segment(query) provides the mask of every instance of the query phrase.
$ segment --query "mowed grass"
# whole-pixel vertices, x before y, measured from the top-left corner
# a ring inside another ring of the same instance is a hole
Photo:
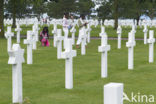
[[[65,89],[65,60],[57,60],[57,49],[52,46],[52,41],[50,39],[51,45],[50,47],[42,47],[38,41],[38,49],[33,52],[33,64],[31,65],[23,64],[23,93],[24,99],[27,99],[26,102],[30,102],[32,104],[103,104],[103,86],[108,83],[115,82],[124,83],[124,91],[131,99],[131,91],[135,94],[142,93],[140,94],[152,95],[156,96],[156,92],[155,88],[156,84],[156,61],[152,64],[148,64],[148,45],[144,45],[142,41],[137,41],[137,44],[134,50],[134,70],[128,70],[128,49],[125,47],[126,41],[122,41],[122,49],[117,49],[117,40],[109,40],[108,42],[111,46],[111,50],[108,54],[108,78],[102,79],[101,76],[101,53],[98,53],[98,46],[100,46],[100,40],[91,40],[86,50],[86,55],[82,56],[80,53],[80,49],[76,49],[77,51],[77,57],[73,58],[74,81],[74,89],[70,90]],[[0,39],[0,104],[11,104],[12,100],[12,66],[7,64],[8,60],[7,45],[6,39]],[[25,49],[25,61],[26,59],[26,45],[21,44],[21,47]],[[124,104],[139,104],[137,103],[130,103],[125,100]],[[13,43],[15,43],[16,39],[13,39]],[[23,40],[20,41],[23,43]],[[72,47],[75,49],[75,46]]]

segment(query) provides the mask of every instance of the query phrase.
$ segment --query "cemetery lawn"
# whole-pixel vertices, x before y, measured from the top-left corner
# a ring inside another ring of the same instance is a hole
[[[65,79],[65,60],[57,60],[57,52],[55,48],[51,46],[47,48],[48,47],[41,47],[38,41],[38,49],[35,51],[33,51],[33,65],[27,65],[25,62],[23,65],[23,91],[25,102],[24,104],[103,104],[103,86],[110,82],[115,82],[124,83],[124,92],[127,93],[128,97],[131,98],[131,92],[134,92],[137,96],[139,92],[142,95],[152,95],[156,96],[155,85],[156,87],[156,61],[152,64],[148,64],[148,45],[144,45],[142,41],[137,41],[137,45],[134,50],[134,70],[128,70],[128,49],[125,47],[126,41],[122,41],[122,49],[118,50],[117,47],[117,40],[109,40],[108,42],[111,46],[111,50],[108,54],[108,78],[104,79],[101,78],[101,70],[100,66],[101,62],[101,53],[98,53],[98,47],[100,44],[100,40],[91,40],[91,42],[88,46],[86,50],[86,55],[84,56],[80,55],[80,49],[76,49],[77,51],[77,57],[73,58],[74,80],[74,88],[71,90],[66,90],[64,85]],[[12,100],[12,66],[7,64],[8,58],[8,54],[6,49],[7,45],[6,39],[0,39],[0,104],[11,104]],[[25,49],[25,61],[26,59],[26,45],[21,44],[21,47]],[[125,100],[124,104],[139,104],[137,103],[130,103]],[[50,40],[50,41],[52,45],[52,40]],[[15,39],[13,41],[15,44]],[[23,40],[20,41],[23,43]],[[156,44],[155,47],[156,50]]]

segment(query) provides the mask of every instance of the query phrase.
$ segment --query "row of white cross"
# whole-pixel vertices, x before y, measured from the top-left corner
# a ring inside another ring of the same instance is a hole
[[[9,59],[8,64],[11,64],[12,66],[12,79],[13,85],[12,83],[13,93],[13,103],[21,103],[23,102],[22,98],[23,100],[22,91],[22,63],[24,63],[25,62],[24,57],[24,49],[21,49],[20,44],[19,46],[20,40],[20,33],[21,29],[19,25],[16,26],[18,27],[14,30],[17,31],[17,44],[13,44],[13,47],[12,44],[12,40],[11,38],[15,35],[13,34],[15,33],[11,32],[11,28],[9,25],[7,28],[7,32],[5,34],[6,39],[7,37],[7,42],[8,48],[7,48],[9,56]],[[37,24],[33,26],[33,31],[28,31],[27,34],[27,38],[28,39],[24,40],[24,44],[27,44],[27,64],[32,64],[32,49],[36,50],[36,43],[38,40],[38,31],[39,29]]]
[[[85,47],[87,42],[90,43],[90,33],[91,29],[89,23],[87,29],[84,28],[83,31],[83,35],[81,35],[81,41],[82,39],[81,44],[81,54],[84,55],[86,54],[86,48]],[[57,25],[55,22],[54,26],[54,30],[53,28],[52,32],[54,35],[54,42],[53,40],[54,44],[53,42],[55,48],[56,47],[58,46],[56,45],[57,43],[61,44],[62,43],[58,43],[61,42],[63,39],[64,45],[64,50],[66,46],[66,44],[65,39],[66,41],[67,37],[62,37],[62,32],[58,32],[57,29],[58,31],[57,26]],[[71,36],[72,41],[72,45],[76,44],[75,43],[75,35],[76,31],[75,26],[77,25],[74,25],[70,31],[72,34],[72,38]],[[60,45],[57,47],[62,47]]]
[[[24,25],[28,26],[26,25],[31,25],[37,22],[38,22],[41,26],[45,24],[42,22],[45,22],[41,19],[42,20],[38,20],[37,18],[26,18],[24,19],[16,19],[16,24]],[[90,25],[95,25],[96,28],[99,24],[101,24],[107,26],[114,26],[115,21],[113,20],[115,19],[106,19],[103,21],[104,20],[98,21],[97,19],[93,20],[95,19],[88,19],[90,20],[86,20],[92,24]],[[126,19],[128,20],[122,19],[118,20],[119,23],[118,24],[122,26],[132,26],[133,24],[137,25],[137,21],[132,19]],[[156,27],[156,20],[139,20],[138,24],[141,28],[142,27],[145,25],[152,26]],[[55,22],[59,23],[57,24],[62,24],[62,19],[45,19],[47,20],[47,24],[48,26],[54,23]],[[13,23],[13,19],[4,19],[4,23],[5,27],[7,25],[12,25]],[[75,19],[73,20],[76,22],[79,20]]]
[[[123,100],[124,90],[123,92],[124,88],[122,87],[124,87],[123,83],[110,83],[105,85],[104,86],[104,104],[123,104]],[[104,27],[101,27],[102,33],[99,35],[102,36],[101,46],[99,48],[99,52],[102,52],[102,56],[101,71],[101,76],[103,77],[107,77],[107,51],[110,50],[110,45],[107,45],[107,36],[105,32],[104,31]],[[134,53],[134,47],[136,44],[135,39],[135,35],[136,31],[135,30],[135,26],[132,26],[132,30],[128,35],[128,43],[127,41],[126,45],[128,48],[128,69],[132,70],[134,67],[133,61]],[[154,46],[155,40],[154,35],[154,31],[152,30],[149,31],[149,39],[147,39],[147,25],[146,25],[143,31],[144,33],[144,44],[148,43],[149,45],[149,63],[152,63],[154,60]],[[120,26],[119,26],[117,30],[118,38],[118,49],[122,48],[121,47],[121,36],[122,30]],[[103,37],[102,35],[103,33]]]
[[[134,21],[133,19],[126,19],[128,20],[122,19],[124,20],[120,19],[122,20],[118,20],[118,25],[125,27],[128,27],[133,25],[137,25],[137,20]],[[138,25],[141,29],[144,25],[147,25],[151,27],[156,27],[156,20],[139,20]],[[110,19],[110,20],[105,19],[103,22],[101,19],[100,23],[101,25],[110,26],[114,27],[115,21],[114,19]]]
[[[38,20],[37,18],[26,18],[24,19],[16,19],[16,24],[19,25],[26,25],[26,26],[35,24],[36,23],[40,24],[40,26],[43,26],[45,23],[44,24],[45,21],[42,19]],[[63,19],[46,19],[46,20],[46,24],[49,26],[56,23],[60,25],[62,25],[62,23]],[[89,23],[90,21],[90,24],[95,26],[96,28],[98,26],[99,22],[98,20],[88,19],[90,20],[85,20]],[[4,24],[5,26],[10,25],[14,24],[13,23],[13,19],[4,19]],[[74,19],[74,21],[77,25],[78,23],[78,19]]]
[[[101,31],[100,35],[101,39],[101,45],[99,48],[99,52],[102,52],[102,63],[104,63],[100,65],[102,65],[101,67],[102,77],[105,77],[103,76],[107,77],[107,51],[111,50],[110,49],[110,47],[111,46],[107,45],[107,32],[106,34],[104,26],[101,26]],[[133,59],[134,57],[134,46],[136,46],[135,37],[136,30],[135,30],[136,28],[134,24],[132,27],[132,29],[128,34],[128,42],[126,42],[126,47],[128,47],[128,69],[132,70],[134,67],[134,63],[133,65],[134,61]],[[155,40],[154,35],[154,31],[152,30],[149,31],[149,39],[147,39],[148,29],[147,30],[147,25],[145,25],[144,28],[143,33],[144,31],[144,44],[147,44],[148,42],[149,46],[149,63],[152,63],[154,60],[154,46]],[[121,49],[121,40],[122,40],[121,38],[122,30],[121,26],[118,26],[117,30],[118,38],[118,43],[117,45],[118,49]],[[102,47],[101,49],[102,46],[105,46],[105,50],[102,51]],[[104,71],[105,73],[105,74],[103,73]]]
[[[12,64],[13,65],[12,69],[13,75],[12,73],[13,79],[13,103],[22,103],[22,98],[23,100],[22,93],[22,64],[24,61],[24,50],[22,49],[21,48],[19,44],[13,44],[13,47],[12,44],[12,39],[11,39],[14,35],[15,34],[11,32],[11,28],[9,25],[7,28],[7,33],[6,31],[5,36],[7,39],[8,43],[8,47],[9,59],[8,64]],[[76,51],[74,50],[72,50],[72,44],[74,44],[75,36],[74,37],[76,30],[74,27],[71,31],[73,34],[73,35],[72,39],[64,39],[64,37],[62,37],[62,31],[61,29],[57,29],[57,27],[54,26],[54,30],[56,29],[56,30],[57,31],[53,31],[54,35],[54,44],[55,42],[57,43],[53,46],[57,45],[58,54],[58,58],[64,59],[66,60],[66,64],[65,67],[66,71],[65,76],[66,74],[65,81],[65,87],[68,89],[72,89],[73,87],[73,71],[72,58],[76,56]],[[36,50],[34,49],[38,48],[36,47],[36,43],[38,40],[38,29],[39,31],[38,25],[34,25],[33,27],[33,31],[27,31],[27,39],[24,39],[24,44],[28,45],[27,46],[27,64],[32,64],[33,62],[32,53],[32,49]],[[19,24],[15,30],[17,31],[17,43],[20,43],[20,33],[21,29]],[[64,40],[66,44],[65,50],[66,51],[62,52],[62,40]],[[57,32],[57,36],[55,36],[55,32]]]
[[[72,60],[73,60],[72,58],[76,56],[76,50],[72,50],[72,45],[76,44],[75,43],[75,31],[76,33],[75,24],[70,31],[72,33],[72,37],[71,38],[65,37],[62,36],[62,31],[61,29],[57,29],[57,24],[54,24],[54,28],[52,32],[54,35],[54,47],[57,47],[57,58],[60,59],[65,59],[65,88],[68,89],[72,89],[73,87],[73,64]],[[84,55],[86,54],[85,48],[86,42],[86,40],[89,44],[90,40],[90,32],[91,30],[89,26],[88,27],[86,30],[84,27],[83,32],[83,34],[81,38],[82,38],[81,47],[81,54]],[[64,41],[64,46],[65,50],[66,51],[62,52],[62,41]],[[88,35],[88,40],[87,38]]]
[[[72,37],[71,39],[67,38],[65,39],[62,35],[62,31],[61,29],[57,29],[57,25],[55,26],[54,24],[54,30],[52,31],[54,35],[54,47],[57,47],[57,58],[60,59],[65,59],[65,88],[68,89],[72,89],[73,87],[73,59],[76,55],[76,50],[72,50],[72,46],[75,42],[75,34],[76,30],[74,26],[70,32],[72,33]],[[23,98],[22,97],[22,64],[24,61],[24,50],[20,48],[20,44],[13,44],[13,46],[11,46],[12,42],[11,43],[11,38],[14,34],[11,31],[11,27],[8,27],[5,36],[7,38],[8,42],[8,47],[9,59],[8,64],[12,64],[13,66],[12,70],[13,74],[13,103],[21,103]],[[102,25],[101,29],[101,33],[99,34],[101,38],[101,46],[98,47],[98,51],[101,52],[101,77],[105,79],[108,75],[107,74],[107,53],[110,49],[110,46],[107,41],[108,39],[106,31],[105,33],[105,29]],[[38,24],[37,24],[33,26],[33,31],[27,31],[27,39],[24,40],[24,44],[28,45],[27,46],[27,64],[31,64],[33,63],[32,58],[32,49],[36,49],[36,43],[38,40],[38,33],[39,27],[38,29]],[[104,98],[105,102],[109,102],[111,103],[104,103],[107,104],[122,104],[120,99],[121,99],[122,96],[114,96],[110,94],[112,94],[117,93],[110,90],[112,89],[109,90],[110,86],[114,86],[116,90],[120,90],[118,95],[122,95],[123,89],[123,84],[112,84],[111,82],[111,84],[105,87],[106,89],[104,94],[106,94]],[[135,38],[135,26],[133,26],[131,31],[128,36],[128,43],[127,41],[126,45],[128,48],[128,69],[133,69],[133,58],[134,46],[136,45]],[[145,35],[146,33],[146,38],[143,40],[148,42],[149,44],[149,62],[153,62],[153,58],[154,44],[155,41],[154,36],[154,31],[150,29],[149,35],[149,39],[147,39],[147,30],[145,27],[144,32]],[[81,50],[81,54],[84,55],[85,51],[86,39],[89,43],[90,41],[90,32],[91,30],[88,26],[87,31],[84,29],[84,34],[82,37]],[[118,47],[120,50],[121,46],[121,38],[122,30],[120,25],[117,30],[118,38]],[[17,28],[17,43],[20,43],[20,33],[21,29],[18,25]],[[62,42],[63,40],[65,44],[65,50],[63,53],[62,48]],[[118,98],[117,100],[112,100],[106,99],[111,97],[112,96],[113,99]],[[113,92],[109,94],[108,93],[108,92]],[[114,103],[116,102],[120,102],[121,103]],[[87,34],[88,35],[88,39],[87,36]],[[89,31],[88,33],[86,32]]]
[[[134,67],[134,46],[136,46],[135,37],[135,35],[136,31],[134,25],[131,32],[129,32],[128,37],[128,43],[127,41],[126,45],[128,48],[128,69],[132,70]],[[146,25],[144,31],[143,29],[144,35],[144,44],[147,44],[148,42],[149,46],[149,63],[153,63],[154,59],[154,46],[155,40],[154,35],[154,31],[152,30],[149,31],[149,39],[147,39],[147,33],[148,31]]]

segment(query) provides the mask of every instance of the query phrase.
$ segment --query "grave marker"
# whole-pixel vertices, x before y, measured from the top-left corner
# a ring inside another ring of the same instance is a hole
[[[91,28],[89,22],[87,25],[87,42],[90,43],[90,33],[92,29]]]
[[[105,27],[103,26],[101,26],[101,33],[99,34],[101,38],[102,35],[107,35],[105,31]]]
[[[133,60],[134,54],[134,46],[136,45],[134,32],[130,32],[128,36],[128,43],[127,41],[126,45],[128,48],[128,69],[132,70],[134,66],[133,62],[134,64]]]
[[[123,104],[123,89],[124,85],[121,83],[110,83],[105,85],[104,86],[104,104]]]
[[[75,24],[70,31],[72,34],[72,43],[74,46],[75,42],[75,32],[76,34]]]
[[[11,26],[8,26],[7,29],[7,33],[6,31],[5,36],[7,40],[7,50],[10,51],[12,47],[12,38],[14,35],[13,31],[12,33],[11,30]]]
[[[38,35],[36,28],[36,26],[34,24],[33,27],[32,38],[33,42],[32,49],[35,50],[37,49],[36,43],[37,41],[37,33]]]
[[[67,39],[65,40],[66,44],[66,47],[64,52],[62,52],[61,56],[64,60],[65,58],[65,88],[68,89],[72,89],[73,87],[73,60],[72,62],[74,56],[75,58],[76,55],[76,50],[72,50],[72,39]]]
[[[33,63],[33,59],[31,58],[33,57],[32,54],[33,56],[32,51],[32,46],[33,42],[32,37],[32,31],[27,31],[27,39],[24,39],[24,44],[28,45],[27,46],[27,64],[32,64]]]
[[[101,38],[101,46],[98,47],[98,51],[101,52],[101,76],[102,78],[106,78],[107,76],[107,52],[110,51],[110,45],[107,44],[107,35],[102,35]]]
[[[62,39],[63,41],[62,30],[61,29],[57,29],[56,43],[57,45],[57,58],[60,59],[61,59],[62,47]]]
[[[18,24],[16,29],[15,30],[17,33],[17,43],[20,43],[20,31],[23,29],[21,29],[19,24]]]
[[[53,44],[55,48],[56,46],[56,42],[57,30],[57,25],[58,24],[54,23],[54,27],[52,31],[54,40],[53,39]]]
[[[121,47],[121,36],[122,30],[121,26],[118,26],[117,30],[118,38],[118,49],[122,48]]]
[[[12,93],[13,99],[13,103],[18,103],[22,104],[23,100],[22,89],[22,63],[24,63],[24,49],[21,49],[20,45],[18,44],[13,44],[13,46],[12,50],[9,51],[8,54],[9,52],[9,57],[8,64],[11,64],[12,66],[12,82],[13,80],[12,85],[12,89],[13,87]]]
[[[154,42],[155,44],[154,32],[155,31],[151,30],[149,32],[149,39],[147,40],[149,44],[149,63],[153,63],[154,59]]]
[[[83,35],[81,36],[82,40],[81,45],[81,55],[85,55],[86,53],[86,37],[87,39],[86,34],[86,30],[87,29],[83,28]]]
[[[144,35],[144,44],[147,44],[147,34],[148,32],[147,25],[144,25],[144,31],[143,29]]]

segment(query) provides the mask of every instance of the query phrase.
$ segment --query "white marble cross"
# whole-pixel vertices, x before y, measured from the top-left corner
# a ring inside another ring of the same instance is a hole
[[[121,26],[118,26],[117,30],[118,38],[118,49],[122,48],[121,47],[121,38],[122,30]]]
[[[96,18],[95,23],[95,28],[98,26],[99,22]]]
[[[7,33],[6,31],[5,36],[7,40],[7,50],[10,51],[12,47],[12,38],[14,35],[13,31],[12,33],[11,30],[11,26],[8,26],[7,29]]]
[[[151,30],[149,32],[149,39],[147,41],[149,44],[149,63],[153,63],[154,61],[154,42],[155,44],[154,32],[155,31]]]
[[[89,22],[87,25],[87,42],[90,43],[90,33],[92,29],[91,28]]]
[[[35,23],[35,28],[36,32],[35,33],[36,37],[36,41],[39,41],[39,31],[40,29],[38,25],[39,24],[38,21]]]
[[[39,40],[39,31],[40,29],[38,25],[39,25],[38,20],[35,20],[35,22],[32,27],[32,31],[34,36],[35,34],[34,38],[35,37],[34,39],[37,43]]]
[[[33,56],[32,51],[32,46],[33,42],[32,35],[32,31],[27,31],[27,39],[24,40],[24,44],[28,45],[27,46],[27,64],[32,64],[33,63],[33,59],[31,58],[33,57],[32,54]]]
[[[44,24],[42,20],[40,22],[40,26],[44,26],[42,25]]]
[[[61,29],[57,29],[57,36],[55,37],[56,41],[57,49],[57,58],[60,59],[61,59],[62,47],[62,39],[63,41],[62,30]]]
[[[75,58],[76,55],[76,50],[72,50],[72,39],[66,39],[65,42],[66,42],[66,46],[65,51],[61,53],[61,57],[64,59],[65,59],[65,88],[68,89],[72,89],[73,87],[73,60],[72,62],[74,56]]]
[[[101,38],[102,35],[107,35],[105,31],[105,27],[103,26],[101,26],[101,33],[99,34]]]
[[[107,52],[110,51],[110,45],[107,44],[107,35],[102,35],[101,38],[101,46],[98,47],[98,52],[99,52],[103,53],[101,55],[101,76],[102,78],[106,78],[107,76]]]
[[[103,21],[102,18],[100,22],[101,26],[103,25]]]
[[[68,38],[69,31],[70,30],[66,29],[64,31],[64,36],[63,47],[65,50],[66,46],[66,41]]]
[[[75,32],[76,34],[75,24],[70,31],[72,34],[72,43],[74,46],[75,42]]]
[[[37,35],[36,27],[37,26],[33,25],[32,38],[33,42],[32,49],[35,50],[37,49],[37,45],[36,47],[37,43],[36,45],[37,40],[37,36],[36,33]]]
[[[147,36],[148,30],[147,25],[144,25],[144,31],[143,29],[144,35],[144,44],[147,44]]]
[[[128,42],[126,42],[126,46],[128,47],[128,69],[132,70],[134,66],[134,63],[133,65],[134,62],[133,63],[134,52],[134,47],[136,44],[135,40],[135,36],[134,32],[130,32],[128,36]]]
[[[54,27],[52,31],[53,37],[54,38],[53,43],[54,47],[56,47],[56,42],[57,30],[57,25],[58,24],[54,23]]]
[[[15,30],[17,33],[17,43],[20,43],[20,31],[23,29],[21,29],[19,24],[17,24],[17,28]]]
[[[123,93],[124,89],[124,85],[121,83],[111,83],[104,85],[104,104],[123,104],[123,95],[124,91]]]
[[[87,39],[86,34],[86,30],[87,29],[83,28],[83,35],[81,36],[82,40],[81,45],[81,55],[85,55],[86,53],[86,37]]]
[[[8,51],[9,57],[8,64],[11,64],[12,66],[12,90],[13,88],[12,93],[13,99],[13,103],[18,103],[22,104],[23,100],[22,89],[22,63],[24,63],[25,62],[24,57],[24,49],[21,49],[20,45],[18,44],[13,44],[12,50]]]
[[[136,32],[136,27],[133,23],[131,33],[132,31],[134,35]]]

